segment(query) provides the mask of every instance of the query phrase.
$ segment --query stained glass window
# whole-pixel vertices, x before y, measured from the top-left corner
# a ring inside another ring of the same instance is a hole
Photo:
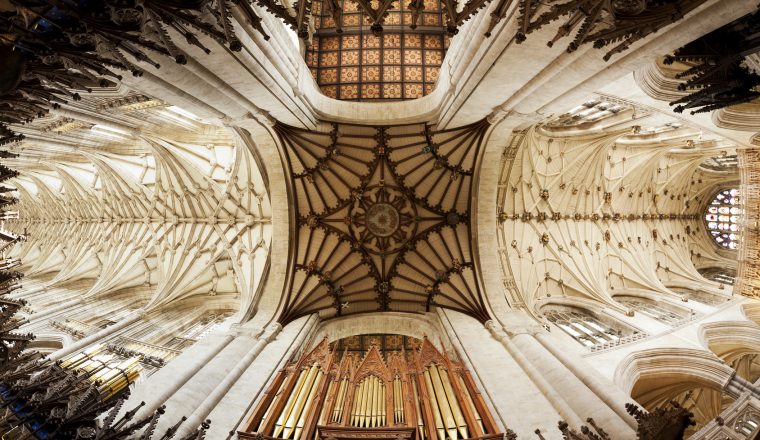
[[[717,244],[728,249],[736,249],[740,235],[739,226],[740,219],[743,211],[741,205],[738,189],[733,188],[731,189],[723,189],[716,194],[708,207],[705,216],[706,225],[707,229]]]
[[[337,32],[332,16],[325,11],[321,0],[315,0],[312,8],[316,30],[311,45],[306,52],[306,61],[322,92],[327,96],[342,100],[399,100],[419,98],[432,92],[436,83],[449,40],[445,32],[440,0],[424,0],[425,10],[420,13],[415,29],[411,29],[412,15],[401,2],[395,2],[385,19],[382,33],[374,34],[370,28],[369,20],[360,11],[356,3],[350,0],[337,0],[342,8],[342,32]]]

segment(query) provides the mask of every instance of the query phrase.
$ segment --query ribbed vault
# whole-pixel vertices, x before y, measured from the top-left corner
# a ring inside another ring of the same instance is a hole
[[[294,268],[281,317],[283,323],[317,311],[325,318],[378,310],[385,311],[426,312],[436,306],[462,311],[484,322],[488,317],[476,276],[471,247],[471,214],[473,171],[488,125],[484,120],[465,127],[440,131],[423,124],[390,127],[331,124],[323,131],[308,131],[278,124],[276,130],[286,150],[298,221],[296,247],[291,256]]]
[[[17,147],[22,156],[11,161],[23,172],[12,182],[21,193],[18,209],[22,214],[17,227],[28,231],[29,240],[16,250],[25,263],[26,275],[44,280],[50,286],[88,279],[87,299],[132,286],[148,286],[152,293],[144,308],[152,311],[195,296],[227,298],[230,307],[245,314],[266,274],[271,236],[271,214],[266,183],[251,147],[241,134],[203,123],[187,112],[146,96],[103,91],[102,95],[79,103],[77,112],[69,112],[70,117],[55,117],[39,120],[23,128],[29,140]],[[90,115],[99,113],[98,121]]]
[[[578,111],[516,133],[505,152],[499,199],[500,219],[499,235],[505,279],[514,280],[515,294],[509,299],[513,305],[524,307],[538,315],[541,304],[571,299],[577,302],[593,300],[624,312],[613,296],[625,293],[659,292],[679,300],[668,287],[676,285],[700,285],[717,290],[718,284],[704,280],[694,265],[731,265],[730,259],[718,250],[705,230],[702,220],[703,202],[713,194],[711,187],[735,174],[712,170],[699,166],[708,157],[721,154],[732,147],[721,141],[701,139],[699,131],[676,124],[652,125],[643,127],[631,121],[644,115],[624,106],[608,104],[580,106]]]

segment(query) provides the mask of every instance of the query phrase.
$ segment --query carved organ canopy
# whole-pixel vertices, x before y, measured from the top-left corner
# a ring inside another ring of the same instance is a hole
[[[279,372],[248,422],[246,432],[239,433],[241,439],[254,438],[254,433],[275,439],[368,438],[384,438],[389,431],[395,433],[390,438],[412,438],[422,440],[460,440],[472,438],[496,438],[501,436],[472,378],[461,362],[438,350],[430,341],[397,335],[362,335],[346,338],[329,344],[326,339]]]

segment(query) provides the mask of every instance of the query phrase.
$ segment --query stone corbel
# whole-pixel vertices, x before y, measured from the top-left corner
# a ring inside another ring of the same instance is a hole
[[[545,119],[545,117],[537,113],[525,114],[512,110],[503,104],[495,108],[486,118],[491,125],[495,125],[508,117],[515,119],[520,122],[537,123]]]
[[[247,327],[243,324],[232,324],[228,333],[236,337],[241,336],[245,336],[249,337],[253,339],[259,339],[264,333],[265,329],[260,327]]]
[[[492,320],[490,320],[485,323],[485,327],[490,331],[495,338],[500,340],[506,337],[513,337],[522,334],[534,335],[545,331],[544,327],[523,313],[519,312],[517,313],[510,313],[509,319],[505,320],[510,323],[507,325],[500,325]]]
[[[276,120],[271,116],[269,112],[254,106],[255,108],[251,111],[239,117],[234,117],[226,116],[220,119],[223,125],[231,128],[241,126],[251,120],[255,120],[264,126],[271,127],[276,123]]]
[[[257,338],[264,340],[268,343],[274,340],[279,333],[282,329],[282,325],[276,322],[267,326],[264,330]]]

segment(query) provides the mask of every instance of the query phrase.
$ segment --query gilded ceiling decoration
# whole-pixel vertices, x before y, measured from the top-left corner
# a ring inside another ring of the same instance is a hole
[[[343,100],[390,100],[413,99],[429,94],[434,89],[449,40],[444,27],[441,1],[435,0],[425,0],[418,14],[402,11],[402,6],[395,2],[385,17],[386,29],[381,36],[373,33],[356,3],[348,0],[342,0],[342,19],[337,23],[329,13],[328,2],[316,1],[313,7],[316,31],[306,54],[306,61],[322,92],[327,96]],[[415,27],[411,31],[406,27]]]
[[[318,311],[324,318],[379,310],[426,312],[437,306],[464,312],[482,321],[489,319],[476,276],[471,248],[472,234],[471,227],[473,168],[489,124],[482,121],[464,127],[439,131],[423,124],[388,127],[332,124],[330,131],[308,131],[277,123],[276,130],[287,153],[298,221],[297,240],[292,255],[293,272],[280,321],[285,322]]]

